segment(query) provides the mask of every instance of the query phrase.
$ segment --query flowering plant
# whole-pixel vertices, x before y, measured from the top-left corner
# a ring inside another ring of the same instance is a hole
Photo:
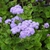
[[[43,0],[39,1],[41,0],[10,0],[12,1],[8,0],[0,0],[0,50],[50,50],[50,6],[46,6],[46,3],[45,2],[47,1]]]

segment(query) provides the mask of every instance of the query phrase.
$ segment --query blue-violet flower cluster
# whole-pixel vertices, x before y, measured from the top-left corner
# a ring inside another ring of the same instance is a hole
[[[19,32],[20,33],[19,37],[21,38],[25,38],[26,37],[34,34],[35,33],[35,29],[38,29],[39,27],[39,23],[38,22],[34,22],[31,20],[27,20],[23,21],[24,22],[17,24],[19,25],[15,25],[12,29],[11,27],[12,34],[17,34]]]
[[[18,4],[19,5],[15,5],[15,6],[10,8],[10,12],[13,14],[19,14],[23,13],[23,11],[22,7]]]
[[[49,28],[49,23],[44,23],[44,28]]]

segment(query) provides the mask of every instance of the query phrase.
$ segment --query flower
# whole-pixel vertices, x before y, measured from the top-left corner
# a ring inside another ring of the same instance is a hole
[[[2,17],[0,17],[0,24],[2,21]]]
[[[27,25],[23,24],[25,25],[21,25],[21,30],[25,30],[27,27]]]
[[[39,23],[37,22],[34,22],[30,23],[29,27],[31,27],[37,29],[39,28]]]
[[[20,33],[19,37],[22,38],[27,38],[25,37],[30,36],[34,34],[35,33],[35,29],[38,29],[39,27],[39,23],[37,22],[32,22],[32,20],[26,20],[22,22],[17,24],[16,26],[16,24],[12,22],[10,26],[13,28],[11,28],[12,34],[16,34],[18,31]],[[18,20],[20,18],[17,17],[13,17]]]
[[[19,8],[16,9],[16,14],[20,14],[23,13],[23,9]]]
[[[22,38],[26,38],[26,34],[25,31],[21,31],[19,37]]]
[[[6,19],[8,20],[5,20],[6,25],[7,24],[11,22],[11,19]]]
[[[35,32],[36,31],[32,28],[26,28],[26,30],[21,31],[19,37],[22,38],[26,38],[28,35],[28,37],[34,34]]]
[[[13,7],[19,8],[23,8],[19,5],[20,4],[16,5]]]
[[[32,35],[36,32],[35,31],[33,28],[29,27],[28,26],[25,30],[30,32],[31,36]]]
[[[12,33],[13,34],[17,34],[15,33],[20,32],[20,30],[18,26],[15,27],[14,27],[11,29]]]
[[[10,12],[13,14],[19,14],[23,13],[23,9],[22,8],[19,4],[15,6],[10,8]]]
[[[18,14],[16,12],[16,8],[14,7],[12,7],[11,6],[10,11],[12,14]]]
[[[14,22],[18,20],[21,22],[23,21],[20,17],[16,16],[10,20],[12,20],[12,22]]]
[[[49,28],[49,23],[44,23],[44,28]]]
[[[10,26],[12,28],[18,25],[14,23],[11,23]]]

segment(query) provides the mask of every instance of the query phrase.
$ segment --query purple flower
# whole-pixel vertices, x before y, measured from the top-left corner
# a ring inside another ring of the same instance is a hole
[[[16,5],[16,6],[10,8],[10,12],[13,14],[19,14],[23,13],[23,10],[20,5]]]
[[[16,16],[15,17],[11,19],[13,23],[14,22],[18,20],[21,22],[22,22],[22,19],[20,17]]]
[[[32,21],[26,20],[22,22],[22,26],[23,25],[29,26],[31,22]]]
[[[16,5],[13,7],[19,8],[23,8],[19,5],[20,4]]]
[[[26,38],[26,34],[25,31],[21,31],[19,37],[22,38]]]
[[[39,23],[37,22],[34,22],[30,23],[29,27],[31,27],[37,29],[39,28]]]
[[[15,7],[11,7],[10,10],[11,13],[13,14],[17,14],[16,11],[17,11]]]
[[[11,29],[12,33],[13,34],[17,34],[15,33],[20,32],[20,30],[18,26],[15,27],[14,27]]]
[[[21,31],[19,37],[22,38],[26,38],[26,37],[31,35],[29,31]]]
[[[25,30],[29,31],[32,36],[35,32],[35,30],[33,28],[29,27],[28,26]]]
[[[35,26],[35,22],[31,22],[33,23],[30,23],[29,27],[30,27],[34,28]]]
[[[16,17],[12,18],[12,21],[19,20],[19,17],[18,16],[14,16]]]
[[[35,29],[38,29],[39,27],[40,26],[35,26]]]
[[[27,38],[25,37],[30,36],[34,34],[35,32],[36,31],[32,28],[27,28],[27,29],[20,32],[20,36],[18,37],[23,38]]]
[[[30,24],[32,21],[33,20],[29,20]]]
[[[18,23],[17,27],[16,24],[14,22],[11,23],[13,25],[10,26],[12,27],[11,31],[12,31],[12,34],[15,34],[18,32],[21,34],[19,35],[20,38],[26,38],[27,36],[30,36],[33,35],[35,33],[35,29],[38,29],[39,28],[39,23],[38,22],[32,22],[32,20],[26,20],[21,23]],[[12,21],[14,21],[14,20],[19,20],[19,18],[17,16],[12,19]],[[34,29],[34,28],[36,28]],[[13,24],[12,23],[13,23]]]
[[[28,27],[26,25],[21,25],[21,30],[24,30]]]
[[[44,26],[44,28],[49,28],[49,23],[45,23]]]
[[[0,17],[0,24],[2,21],[2,17]]]
[[[26,36],[30,36],[31,35],[30,31],[25,30]]]
[[[35,27],[33,28],[38,29],[39,27],[39,23],[37,21],[35,24]]]
[[[16,11],[17,14],[19,14],[23,13],[23,9],[19,8],[17,8]]]
[[[5,21],[6,24],[11,22],[11,19],[8,19],[6,20]]]
[[[12,28],[18,25],[14,23],[11,23],[10,26]]]
[[[39,24],[40,23],[36,22],[36,25],[39,26]]]

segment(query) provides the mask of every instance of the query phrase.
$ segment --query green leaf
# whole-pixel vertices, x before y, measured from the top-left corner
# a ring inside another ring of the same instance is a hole
[[[4,0],[5,3],[9,2],[9,0]]]
[[[45,14],[47,18],[50,18],[50,12],[48,11],[46,11]]]
[[[43,19],[41,18],[34,18],[33,21],[41,23],[43,23]]]
[[[35,0],[31,0],[31,3],[35,2]]]
[[[10,46],[3,43],[1,47],[1,50],[12,50]]]
[[[50,23],[50,19],[48,19],[47,22]]]
[[[49,50],[50,50],[50,44],[49,42],[46,46]]]

